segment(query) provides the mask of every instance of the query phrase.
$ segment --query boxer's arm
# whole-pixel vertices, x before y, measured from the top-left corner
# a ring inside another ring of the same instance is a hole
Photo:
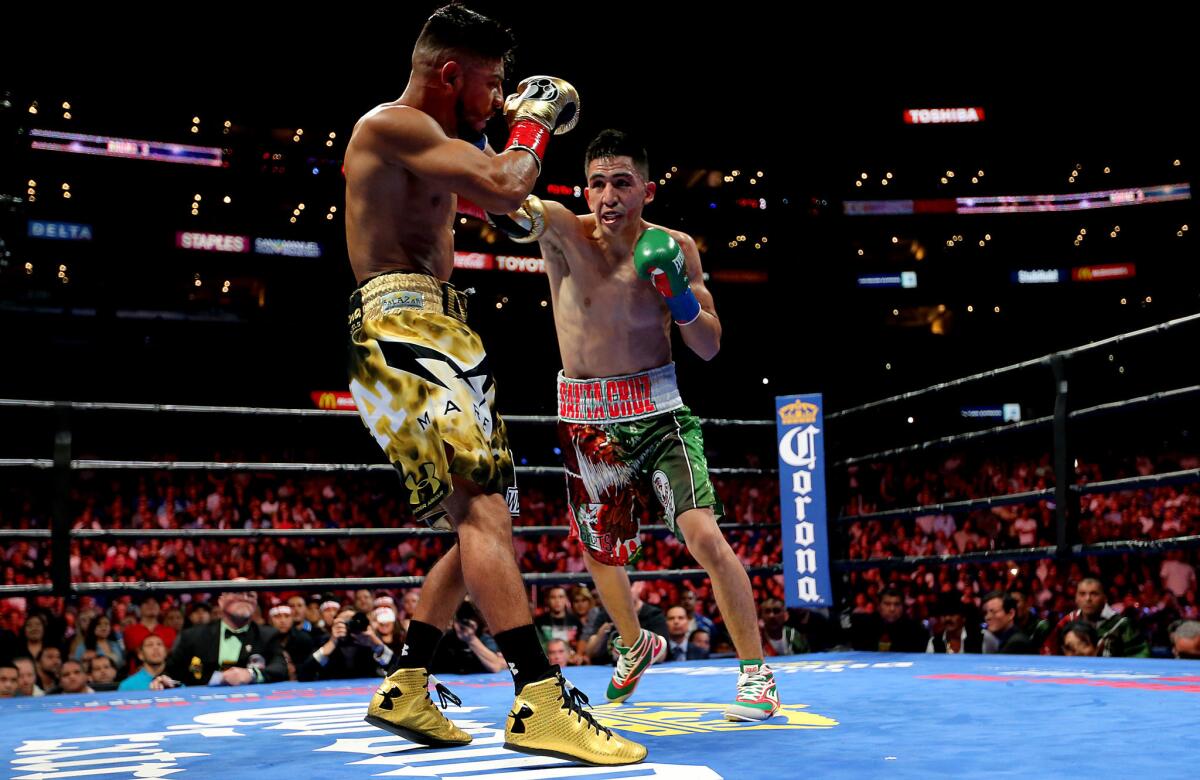
[[[382,158],[401,164],[419,178],[438,187],[464,196],[491,213],[504,213],[516,210],[535,185],[538,172],[537,163],[532,155],[518,149],[490,156],[466,141],[449,138],[431,117],[404,106],[379,110],[364,120],[358,131],[364,142]]]
[[[543,200],[542,204],[544,212],[545,230],[539,241],[540,245],[550,244],[556,249],[560,249],[563,238],[578,228],[579,217],[560,202],[551,200]]]
[[[560,202],[548,200],[543,200],[545,230],[538,243],[552,286],[567,272],[567,254],[564,249],[565,238],[578,228],[580,218]]]

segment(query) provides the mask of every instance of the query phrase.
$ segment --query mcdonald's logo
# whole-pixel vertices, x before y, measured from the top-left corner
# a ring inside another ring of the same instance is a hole
[[[311,397],[315,407],[324,410],[357,410],[356,405],[351,394],[345,391],[312,391]]]

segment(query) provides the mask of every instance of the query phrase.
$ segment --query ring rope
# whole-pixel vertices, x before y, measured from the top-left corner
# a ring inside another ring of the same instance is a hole
[[[1065,358],[1146,335],[1162,333],[1170,329],[1200,320],[1200,313],[1196,313],[1134,331],[1120,334],[1104,339],[1017,363],[932,385],[925,388],[862,404],[826,414],[824,419],[828,421],[900,401],[908,400],[973,382],[998,376],[1036,366],[1049,365],[1054,358]]]
[[[402,588],[421,587],[426,577],[404,577],[328,578],[258,580],[226,580],[196,581],[71,583],[71,595],[142,593],[157,593],[296,590],[344,590],[362,588]],[[704,569],[678,569],[674,570],[637,570],[627,572],[630,580],[647,580],[702,579],[709,576]],[[588,572],[523,573],[522,578],[527,585],[586,583],[593,582]],[[0,585],[0,597],[40,595],[51,595],[52,585]],[[782,574],[782,565],[745,568],[749,577]]]

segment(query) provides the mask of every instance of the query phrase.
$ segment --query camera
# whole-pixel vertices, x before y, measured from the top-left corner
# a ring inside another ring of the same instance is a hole
[[[457,610],[454,619],[456,623],[465,626],[468,622],[472,622],[477,626],[481,623],[476,611],[472,604],[468,601],[464,601]]]
[[[347,622],[347,630],[349,634],[361,634],[368,630],[370,626],[368,617],[364,613],[356,612]]]

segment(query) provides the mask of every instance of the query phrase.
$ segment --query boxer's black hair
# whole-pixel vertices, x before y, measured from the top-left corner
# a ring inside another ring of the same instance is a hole
[[[511,62],[515,41],[512,31],[493,19],[473,11],[458,3],[452,3],[435,10],[423,27],[414,50],[414,59],[420,54],[434,62],[451,59],[452,54],[471,54],[490,60],[501,59],[507,67]]]
[[[585,177],[591,161],[602,158],[630,157],[644,180],[649,180],[648,156],[646,150],[642,144],[629,134],[616,129],[607,129],[600,132],[587,147],[585,155]]]

